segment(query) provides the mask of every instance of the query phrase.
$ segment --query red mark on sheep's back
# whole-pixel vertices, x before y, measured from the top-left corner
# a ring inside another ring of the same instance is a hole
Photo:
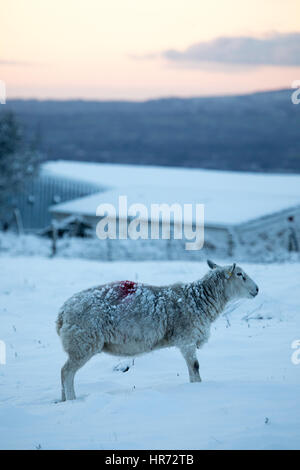
[[[136,292],[137,288],[137,284],[136,282],[125,280],[127,281],[122,281],[119,283],[119,287],[121,291],[123,297],[125,297]]]

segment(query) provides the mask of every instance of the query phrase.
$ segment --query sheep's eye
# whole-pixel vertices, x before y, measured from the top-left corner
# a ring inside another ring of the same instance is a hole
[[[237,276],[242,276],[242,273],[238,272],[240,273],[237,273]]]

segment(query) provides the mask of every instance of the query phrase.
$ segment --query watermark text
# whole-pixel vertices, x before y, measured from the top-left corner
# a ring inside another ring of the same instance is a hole
[[[0,340],[0,365],[5,365],[6,363],[6,345],[4,341],[2,340]]]
[[[102,240],[109,239],[116,239],[125,240],[129,238],[133,240],[144,239],[159,240],[157,239],[169,240],[172,238],[176,240],[184,239],[189,241],[185,243],[185,250],[201,250],[204,244],[204,204],[182,204],[174,203],[170,205],[165,203],[158,204],[156,203],[150,204],[150,208],[141,203],[135,203],[128,206],[127,196],[121,194],[118,199],[118,208],[109,203],[100,204],[97,209],[96,215],[102,218],[97,224],[96,231],[98,238]]]
[[[293,341],[291,345],[291,348],[294,349],[294,352],[292,353],[291,360],[294,365],[296,365],[300,364],[300,339],[297,339]]]
[[[0,104],[6,104],[6,86],[4,81],[0,80]]]
[[[292,83],[292,88],[296,88],[296,90],[292,93],[291,98],[292,103],[296,105],[300,103],[300,80],[294,80]]]

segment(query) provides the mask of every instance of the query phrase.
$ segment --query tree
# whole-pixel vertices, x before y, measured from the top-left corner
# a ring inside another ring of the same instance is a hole
[[[29,149],[24,140],[21,128],[12,110],[0,114],[0,214],[2,225],[9,222],[12,217],[12,211],[14,207],[14,199],[16,195],[24,186],[29,179],[34,177],[38,170],[40,160],[39,155],[36,151]]]

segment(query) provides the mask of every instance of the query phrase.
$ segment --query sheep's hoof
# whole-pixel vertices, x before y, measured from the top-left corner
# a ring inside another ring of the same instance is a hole
[[[60,399],[56,399],[51,402],[54,404],[56,404],[61,403],[67,400]]]
[[[191,380],[190,379],[190,383],[198,383],[202,382],[202,380],[199,376],[199,378],[195,378]]]
[[[129,371],[132,366],[134,365],[134,361],[130,362],[126,361],[125,361],[118,363],[113,369],[114,371],[121,372],[125,373],[125,372]]]

